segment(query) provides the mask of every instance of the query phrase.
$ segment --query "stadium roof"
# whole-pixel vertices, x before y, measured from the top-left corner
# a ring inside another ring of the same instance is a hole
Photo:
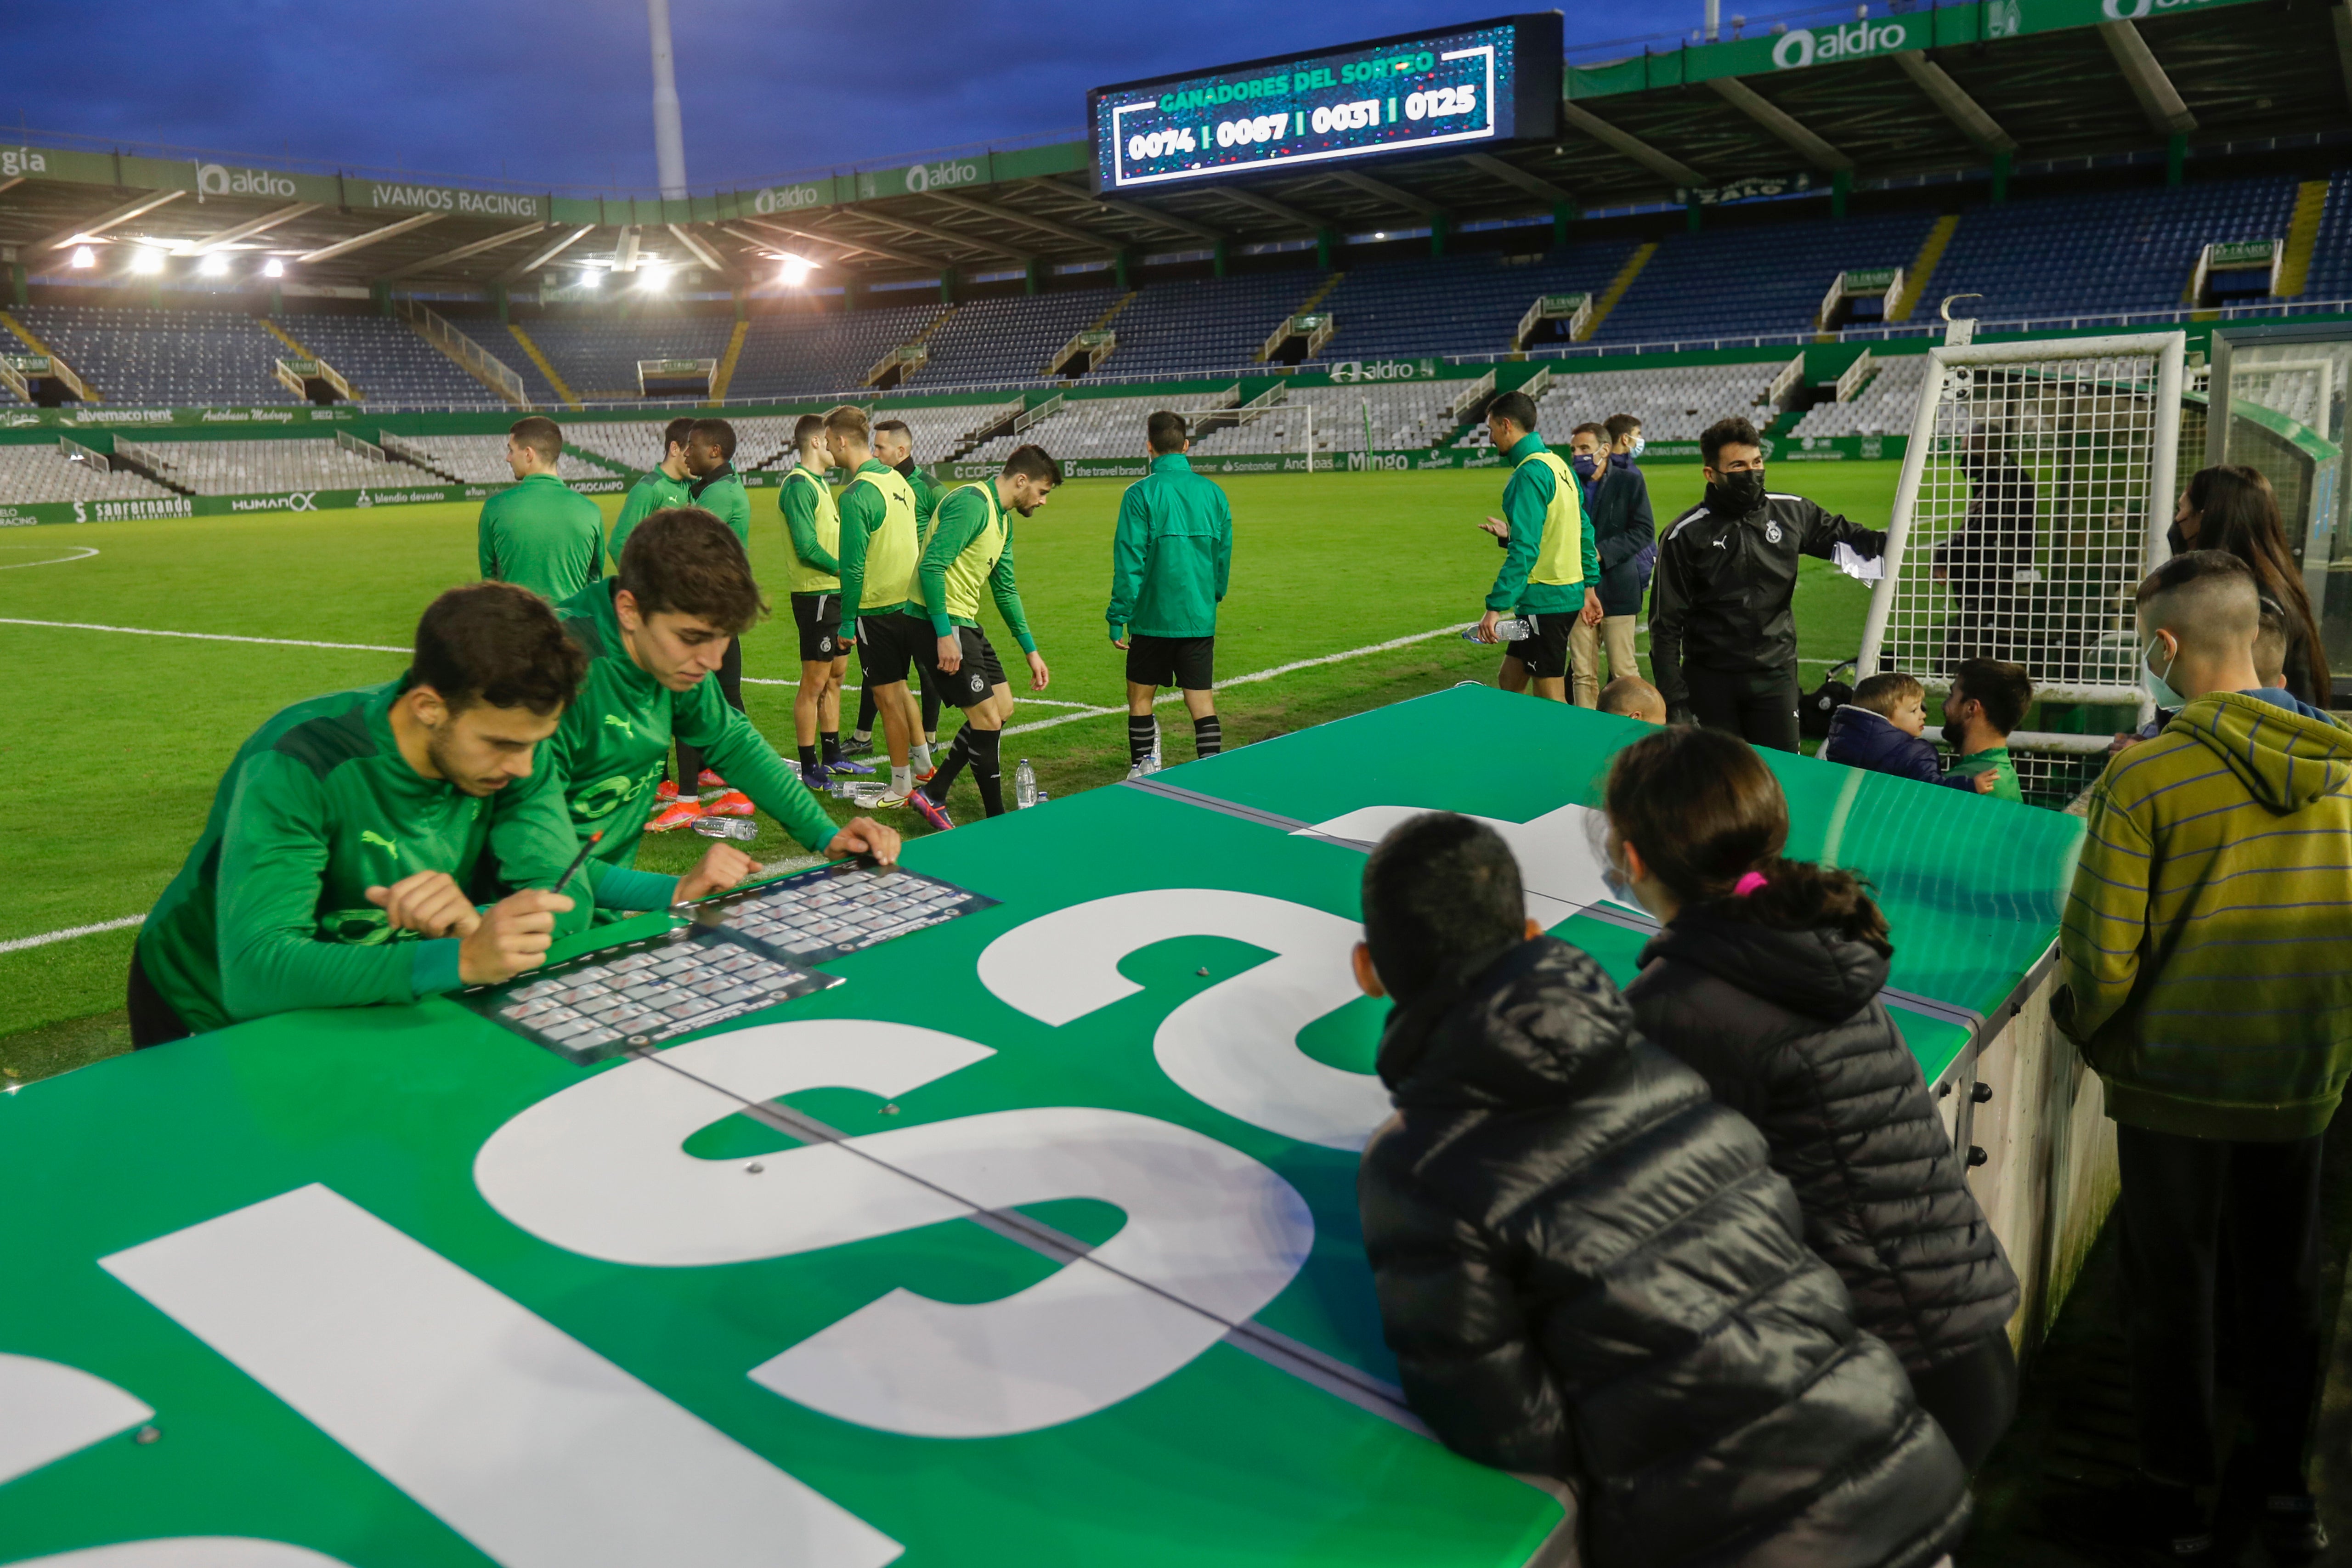
[[[1569,64],[1561,138],[1552,146],[1373,163],[1187,188],[1147,200],[1094,195],[1084,142],[984,152],[672,200],[460,187],[404,174],[331,173],[61,145],[0,148],[0,256],[36,278],[70,276],[74,250],[89,247],[92,277],[128,272],[138,251],[165,251],[168,270],[250,277],[262,256],[278,260],[289,282],[334,289],[474,289],[533,283],[545,268],[573,264],[693,268],[721,288],[767,283],[785,253],[861,280],[956,269],[965,274],[1296,238],[1549,215],[1563,203],[1587,213],[1813,184],[1946,177],[2008,157],[2032,164],[2341,131],[2352,99],[2352,10],[2309,0],[1987,0],[1805,26]]]

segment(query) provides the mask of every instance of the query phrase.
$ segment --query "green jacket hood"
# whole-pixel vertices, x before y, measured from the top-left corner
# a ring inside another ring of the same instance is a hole
[[[2283,709],[2264,700],[2232,692],[2214,692],[2189,703],[2167,728],[2187,731],[2221,760],[2263,806],[2281,816],[2299,811],[2328,794],[2343,791],[2352,776],[2352,731]]]

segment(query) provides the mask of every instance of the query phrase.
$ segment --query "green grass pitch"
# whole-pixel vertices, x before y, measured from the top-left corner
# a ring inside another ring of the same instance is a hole
[[[200,827],[222,769],[239,743],[272,711],[299,698],[392,678],[404,667],[399,653],[180,638],[17,624],[26,620],[401,647],[432,595],[474,575],[474,506],[445,505],[20,529],[0,535],[0,648],[19,708],[0,740],[12,786],[0,808],[0,862],[10,869],[0,942],[142,914],[175,871]],[[1475,522],[1498,510],[1502,475],[1494,471],[1241,477],[1223,480],[1237,521],[1234,578],[1218,632],[1220,679],[1423,634],[1475,618],[1499,552]],[[1080,480],[1063,489],[1016,532],[1016,559],[1029,616],[1055,674],[1047,700],[1123,710],[1123,665],[1104,633],[1108,542],[1123,481]],[[131,929],[0,953],[0,1074],[26,1079],[123,1047],[122,986]],[[1492,680],[1496,653],[1447,637],[1233,687],[1219,701],[1229,747],[1471,679]],[[1055,796],[1116,781],[1126,771],[1125,724],[1105,714],[1009,737],[1005,770],[1027,756]],[[1868,590],[1810,561],[1796,599],[1802,657],[1822,662],[1856,651]],[[1874,528],[1885,526],[1897,464],[1779,465],[1773,479]],[[747,638],[746,674],[782,681],[797,675],[788,613]],[[1432,767],[1506,766],[1507,736],[1429,735]],[[755,491],[754,568],[780,584],[785,547],[772,490]],[[790,752],[792,688],[752,684],[746,703],[761,729]],[[1696,500],[1701,478],[1695,465],[1649,471],[1661,522]],[[646,841],[641,864],[671,871],[698,855],[706,841],[681,832]],[[1171,763],[1190,759],[1190,725],[1174,704],[1160,710]],[[775,859],[797,851],[765,818],[755,853]],[[964,781],[949,804],[960,822],[980,816],[977,796]],[[1024,705],[1014,725],[1071,714],[1074,708]]]

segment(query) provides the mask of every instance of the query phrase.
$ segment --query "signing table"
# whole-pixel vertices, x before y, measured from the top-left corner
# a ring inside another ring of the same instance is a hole
[[[1388,1107],[1370,1066],[1382,1010],[1349,976],[1364,847],[1402,816],[1441,805],[1492,819],[1521,854],[1532,913],[1628,980],[1648,926],[1601,888],[1589,812],[1610,752],[1645,731],[1628,721],[1464,688],[910,844],[908,868],[976,896],[933,923],[814,963],[838,984],[740,1005],[723,1023],[587,1061],[502,1026],[483,996],[271,1018],[35,1084],[0,1101],[8,1289],[0,1292],[0,1558],[93,1568],[727,1565],[1376,1564],[1505,1568],[1573,1561],[1572,1507],[1552,1490],[1452,1457],[1403,1408],[1362,1256],[1354,1195],[1356,1152]],[[2032,1275],[2063,1291],[2047,1125],[2083,1116],[2080,1072],[2059,1072],[2028,1115],[2003,1104],[2015,1081],[2052,1079],[2041,994],[2080,824],[2064,816],[1792,758],[1774,758],[1798,826],[1790,850],[1868,874],[1895,925],[1896,1013],[1961,1142],[1988,1149],[1978,1186],[2034,1189]],[[1433,737],[1490,733],[1508,762],[1472,775],[1433,765]],[[652,954],[711,940],[657,915],[599,933]]]

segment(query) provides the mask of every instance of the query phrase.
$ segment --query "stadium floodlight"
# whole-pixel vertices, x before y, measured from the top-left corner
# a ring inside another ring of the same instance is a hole
[[[581,272],[578,282],[580,288],[592,290],[600,289],[603,281],[602,270],[591,267]]]
[[[639,270],[638,287],[645,291],[660,291],[666,288],[668,281],[669,268],[666,266],[656,263],[641,264]]]
[[[70,265],[73,268],[86,269],[95,266],[95,255],[93,247],[88,245],[77,246],[71,254]]]
[[[133,247],[130,269],[136,274],[158,274],[164,270],[165,252],[158,247],[142,244]]]
[[[785,253],[781,258],[780,281],[786,287],[797,287],[805,281],[815,265],[807,258],[793,253]]]
[[[285,265],[283,259],[278,258],[270,258],[266,262],[263,268],[264,276],[272,279],[279,279],[285,275]]]
[[[2166,556],[2179,465],[2186,334],[2178,331],[1933,347],[1930,351],[1859,653],[1858,677],[1900,669],[1934,689],[1948,688],[1956,665],[1972,657],[2021,663],[2042,700],[2151,710],[2142,686],[2133,589]],[[2010,741],[2031,793],[2068,795],[2097,775],[2108,736],[2019,731]]]
[[[229,270],[227,256],[217,252],[205,254],[200,262],[198,270],[201,276],[211,278],[226,277]]]

